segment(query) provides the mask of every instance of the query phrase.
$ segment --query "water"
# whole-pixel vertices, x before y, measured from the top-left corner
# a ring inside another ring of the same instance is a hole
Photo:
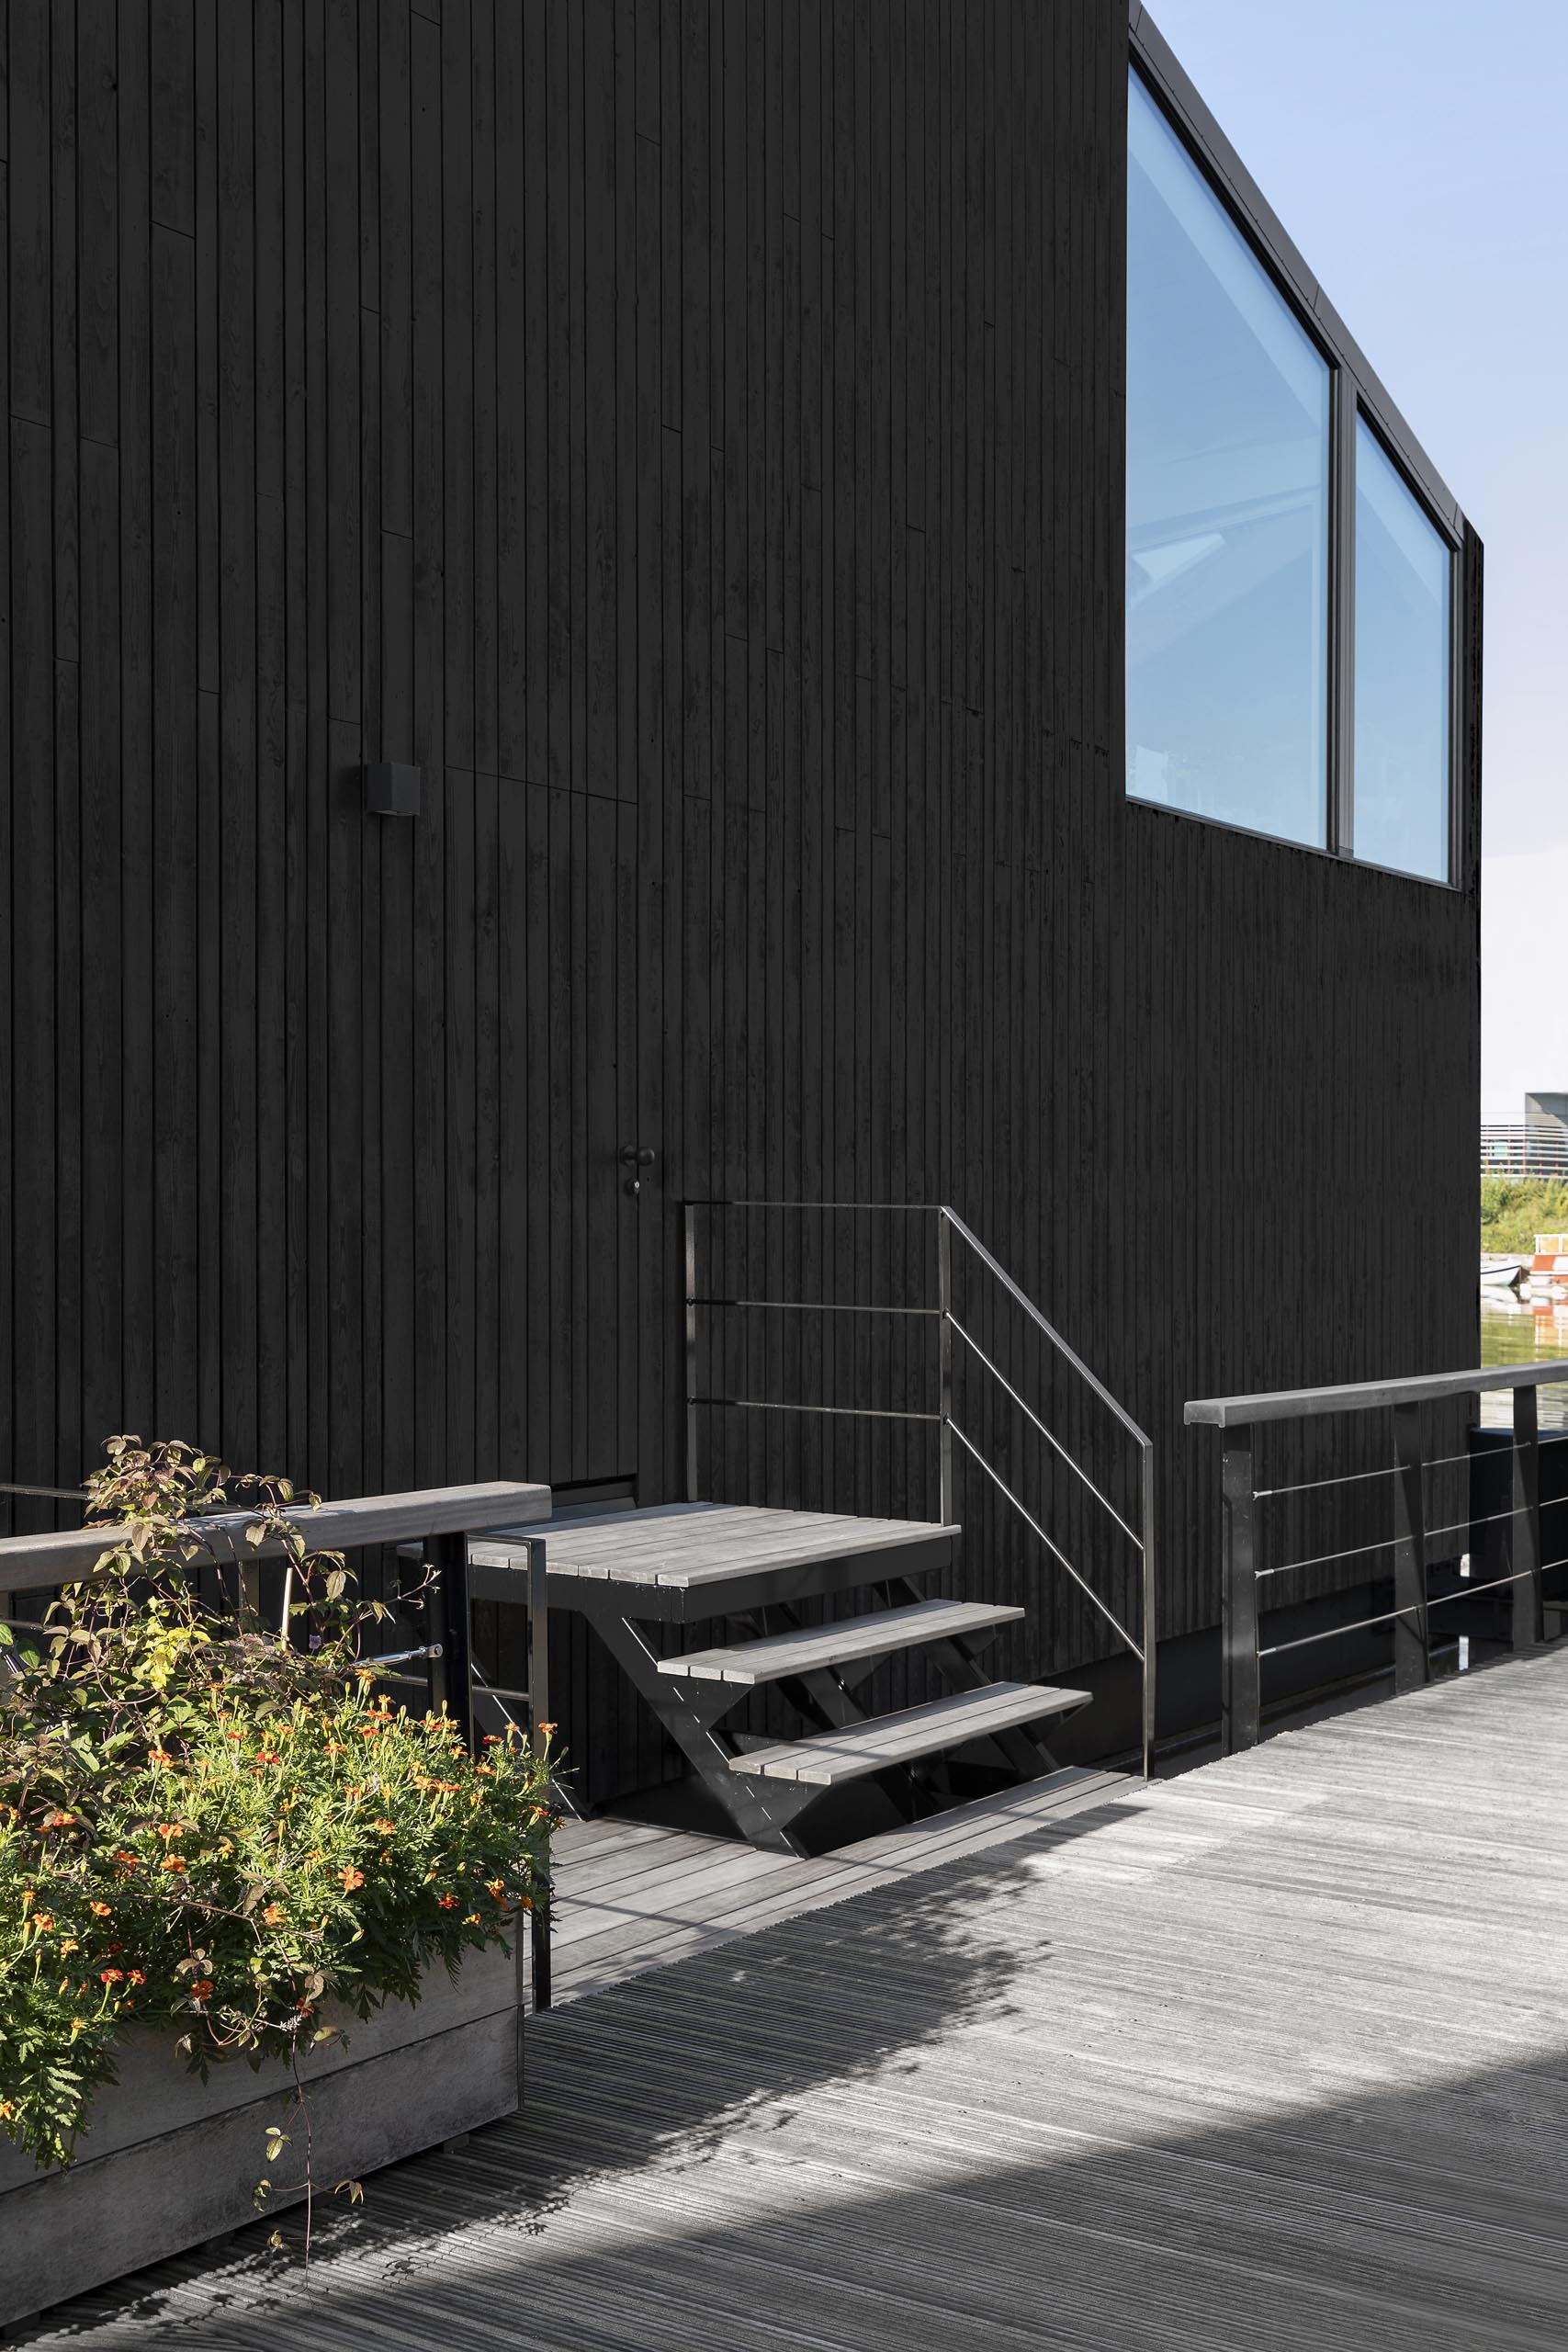
[[[1568,1384],[1568,1300],[1516,1301],[1511,1295],[1483,1293],[1481,1303],[1481,1363],[1484,1367],[1560,1359],[1564,1361],[1564,1384]],[[1551,1385],[1538,1390],[1540,1428],[1568,1429],[1568,1386]],[[1508,1391],[1484,1392],[1481,1399],[1483,1426],[1509,1426],[1513,1410]]]

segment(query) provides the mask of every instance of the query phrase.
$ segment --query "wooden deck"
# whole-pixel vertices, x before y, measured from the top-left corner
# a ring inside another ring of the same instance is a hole
[[[309,2278],[266,2266],[260,2230],[73,2306],[16,2340],[58,2352],[261,2352],[286,2341],[295,2352],[469,2352],[506,2344],[539,2352],[1038,2352],[1043,2346],[1123,2352],[1475,2352],[1475,2346],[1560,2347],[1568,2325],[1568,1653],[1547,1651],[1323,1724],[1152,1789],[1118,1782],[935,1865],[779,1861],[727,1911],[709,1853],[641,1889],[610,1835],[577,1846],[561,1973],[572,1997],[531,2032],[527,2112],[467,2145],[373,2177],[363,2211],[334,2221]],[[639,1939],[671,1964],[626,1975]]]

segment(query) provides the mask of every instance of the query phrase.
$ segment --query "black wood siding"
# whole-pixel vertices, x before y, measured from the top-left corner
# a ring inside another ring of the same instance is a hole
[[[1478,686],[1461,891],[1446,893],[1126,804],[1120,775],[1125,12],[1115,0],[9,0],[5,108],[7,632],[9,985],[0,1035],[4,1464],[14,1478],[72,1483],[111,1429],[184,1434],[339,1493],[505,1474],[681,1490],[680,1198],[722,1194],[955,1203],[1159,1442],[1164,1620],[1176,1632],[1217,1615],[1210,1441],[1179,1430],[1184,1396],[1458,1364],[1475,1351]],[[733,1430],[715,1438],[715,1483],[931,1509],[930,1448],[912,1436],[841,1448]],[[969,1582],[1038,1604],[1008,1664],[1060,1668],[1100,1645],[970,1490]],[[784,1242],[757,1265],[799,1295],[915,1283],[914,1261],[888,1241]],[[567,1704],[604,1787],[649,1776],[658,1754],[574,1639]],[[419,762],[423,810],[412,823],[363,813],[364,761]],[[866,1340],[860,1373],[919,1385],[917,1340]],[[777,1338],[761,1371],[812,1376],[832,1348]],[[634,1202],[615,1156],[630,1141],[660,1154]]]

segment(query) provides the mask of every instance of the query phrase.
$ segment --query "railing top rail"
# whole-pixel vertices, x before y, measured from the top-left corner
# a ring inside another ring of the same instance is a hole
[[[1443,1400],[1480,1392],[1568,1383],[1568,1359],[1525,1364],[1475,1368],[1429,1375],[1249,1396],[1189,1400],[1184,1407],[1184,1423],[1227,1428]]]
[[[851,1212],[918,1214],[937,1214],[940,1204],[934,1203],[782,1199],[749,1197],[689,1197],[680,1202],[682,1208],[773,1210],[843,1213]]]
[[[686,1209],[778,1210],[805,1213],[865,1212],[929,1215],[946,1221],[1137,1443],[1147,1450],[1152,1442],[953,1208],[945,1203],[836,1202],[740,1197],[737,1198],[686,1199],[682,1204]]]
[[[313,1551],[341,1551],[435,1535],[516,1526],[549,1517],[551,1488],[536,1483],[497,1481],[290,1507],[285,1515],[304,1532]],[[41,1589],[90,1577],[98,1561],[130,1532],[123,1526],[101,1524],[0,1540],[0,1593]],[[188,1522],[214,1561],[248,1560],[283,1551],[281,1540],[252,1546],[243,1534],[254,1512],[215,1513]]]

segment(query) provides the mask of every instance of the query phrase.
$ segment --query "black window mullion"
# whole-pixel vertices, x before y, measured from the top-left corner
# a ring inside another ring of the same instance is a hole
[[[1341,856],[1350,856],[1354,838],[1356,453],[1358,402],[1354,379],[1342,363],[1333,372],[1330,467],[1329,776],[1328,848]]]

